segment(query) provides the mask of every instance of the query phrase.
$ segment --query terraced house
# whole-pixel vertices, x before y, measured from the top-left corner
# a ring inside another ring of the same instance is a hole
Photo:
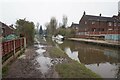
[[[74,26],[78,28],[74,28],[76,29],[76,35],[77,37],[86,38],[99,39],[108,40],[112,40],[119,41],[120,39],[120,14],[119,12],[117,16],[114,15],[113,17],[105,17],[100,14],[99,16],[90,15],[86,15],[85,11],[82,17],[79,22],[78,26]],[[72,28],[74,24],[72,24],[71,26]]]
[[[3,37],[5,37],[9,35],[14,33],[14,29],[11,24],[10,26],[9,26],[2,22],[0,22],[0,26],[2,27],[1,32]]]

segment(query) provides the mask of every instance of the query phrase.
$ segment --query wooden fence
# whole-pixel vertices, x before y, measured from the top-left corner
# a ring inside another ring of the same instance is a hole
[[[4,42],[2,42],[2,64],[4,62],[12,56],[16,54],[17,52],[26,47],[26,38],[22,37],[24,38],[21,38],[17,39]]]

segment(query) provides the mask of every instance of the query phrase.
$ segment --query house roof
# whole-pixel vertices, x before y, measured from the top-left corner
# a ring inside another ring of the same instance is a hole
[[[71,27],[79,27],[79,24],[75,23],[72,22]]]
[[[110,22],[108,21],[113,22],[118,20],[111,17],[107,17],[99,16],[89,15],[85,15],[83,16],[85,20],[86,19],[93,21],[107,21]]]
[[[11,29],[15,29],[13,27],[13,25],[11,25],[9,26],[4,23],[0,21],[0,22],[3,26],[1,27],[3,28],[7,27]]]
[[[77,27],[81,29],[85,29],[83,28],[88,27],[84,24],[80,23],[79,24],[75,23],[72,22],[71,28],[72,27]]]
[[[0,21],[1,24],[5,26],[2,26],[2,28],[3,28],[8,25],[6,25],[6,24]]]
[[[10,24],[9,28],[11,29],[15,29],[12,24],[11,26]]]

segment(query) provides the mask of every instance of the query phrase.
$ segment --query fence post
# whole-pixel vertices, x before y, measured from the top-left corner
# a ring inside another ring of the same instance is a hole
[[[2,38],[0,36],[0,79],[2,79],[2,52],[3,54],[2,49]]]
[[[13,46],[14,51],[13,55],[15,58],[15,40],[13,40],[13,42],[14,48]]]
[[[20,46],[22,52],[22,38],[20,38]]]
[[[26,50],[26,38],[24,36],[24,47]]]

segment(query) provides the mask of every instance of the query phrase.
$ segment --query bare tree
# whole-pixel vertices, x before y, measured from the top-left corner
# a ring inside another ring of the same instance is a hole
[[[68,19],[66,15],[63,15],[62,23],[63,22],[62,28],[66,28]]]
[[[57,26],[57,21],[55,17],[52,17],[50,20],[50,22],[45,24],[45,25],[47,28],[47,34],[51,35],[55,35]]]
[[[38,21],[36,25],[37,29],[36,31],[38,34],[39,30],[39,24]]]

